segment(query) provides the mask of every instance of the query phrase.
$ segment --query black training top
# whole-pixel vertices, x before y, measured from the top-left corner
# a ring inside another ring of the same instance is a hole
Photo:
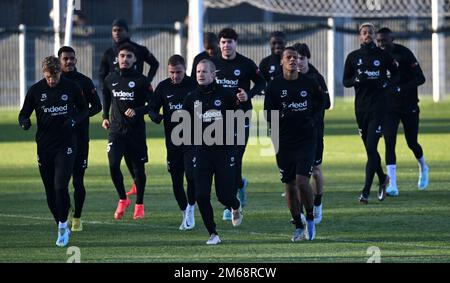
[[[343,83],[345,87],[354,87],[355,91],[355,112],[378,112],[386,110],[386,93],[391,90],[398,80],[398,64],[392,56],[387,52],[380,49],[373,43],[361,45],[361,48],[350,53],[347,57],[345,64],[343,79]],[[388,70],[390,73],[390,78],[388,78]]]
[[[134,69],[117,70],[106,77],[103,92],[103,118],[108,120],[111,109],[110,130],[111,133],[122,134],[136,134],[140,136],[145,135],[145,126],[144,115],[148,113],[151,106],[150,105],[153,93],[152,88],[146,77]],[[135,110],[136,114],[133,118],[125,117],[125,111],[130,108]]]
[[[163,109],[163,113],[165,136],[166,147],[169,149],[176,147],[173,143],[171,139],[171,135],[173,128],[179,124],[179,122],[171,122],[171,118],[173,113],[183,108],[183,103],[188,93],[196,89],[197,85],[196,81],[192,78],[186,75],[179,84],[173,84],[170,78],[169,78],[159,83],[155,90],[154,101],[153,100],[154,107],[153,105],[154,112],[159,113],[162,106]]]
[[[327,86],[324,78],[317,69],[313,65],[309,63],[309,69],[307,73],[305,75],[316,81],[318,85],[320,85],[321,88],[323,93],[324,110],[328,109],[331,107],[331,103],[329,94]]]
[[[106,77],[111,73],[118,69],[119,69],[117,57],[119,50],[119,46],[124,43],[129,43],[135,48],[137,60],[134,67],[141,74],[143,73],[144,63],[145,62],[150,65],[150,68],[147,75],[149,81],[152,81],[159,67],[159,63],[152,53],[144,46],[138,44],[128,39],[125,40],[119,43],[119,45],[115,44],[106,50],[101,60],[100,68],[99,73],[100,83],[103,83]]]
[[[240,103],[239,108],[245,111],[253,108],[252,107],[251,99],[256,95],[261,95],[265,87],[266,83],[257,66],[252,60],[238,53],[237,53],[235,58],[231,60],[227,60],[219,56],[212,58],[212,60],[216,66],[216,83],[221,86],[231,91],[235,94],[238,92],[238,88],[244,89],[248,95],[248,101]],[[255,85],[250,89],[252,80]]]
[[[77,83],[82,90],[83,91],[83,95],[86,100],[87,104],[89,108],[89,114],[80,124],[76,125],[77,135],[77,139],[80,141],[89,141],[89,118],[97,114],[102,110],[102,106],[96,89],[91,79],[76,70],[66,73],[63,72],[61,75]]]
[[[259,68],[263,76],[267,83],[271,81],[276,77],[282,74],[281,59],[281,55],[272,54],[262,59],[259,65]]]
[[[234,142],[234,131],[226,131],[227,127],[234,126],[234,119],[229,118],[231,124],[227,125],[227,115],[231,114],[226,111],[238,109],[238,105],[236,102],[235,96],[227,90],[218,86],[215,82],[214,82],[207,86],[199,86],[187,95],[183,103],[183,109],[187,111],[191,118],[191,135],[190,144],[208,148],[216,148],[225,144],[228,145],[233,146]],[[205,129],[214,130],[211,128],[212,124],[223,127],[220,129],[216,129],[213,135],[205,135],[208,136],[213,136],[217,138],[216,142],[205,141],[204,138]]]
[[[425,78],[421,68],[414,54],[406,47],[395,43],[392,50],[387,50],[395,59],[399,64],[399,72],[400,78],[393,92],[388,95],[388,103],[391,110],[409,113],[412,111],[417,111],[417,105],[419,101],[418,96],[418,86],[419,86],[425,83]]]
[[[191,73],[191,77],[195,79],[196,79],[196,68],[198,64],[201,60],[206,59],[210,60],[213,58],[209,56],[208,52],[204,51],[194,57]],[[218,54],[215,55],[218,56]],[[219,52],[220,54],[220,51]]]
[[[36,139],[38,152],[53,152],[58,151],[65,147],[72,147],[76,146],[76,140],[74,126],[84,120],[88,114],[88,108],[81,89],[76,83],[61,76],[59,83],[54,87],[48,86],[47,81],[43,79],[31,86],[25,98],[24,104],[18,116],[19,123],[24,129],[28,129],[30,124],[30,117],[33,111],[35,111],[37,120],[37,126]]]
[[[321,117],[323,110],[323,93],[319,84],[308,76],[299,73],[299,77],[295,80],[287,80],[282,76],[276,77],[268,86],[265,93],[264,109],[268,111],[274,110],[278,110],[279,126],[279,137],[280,147],[287,149],[296,149],[302,143],[316,138],[316,134],[313,129],[321,121]],[[274,118],[269,111],[266,119],[272,124],[272,135],[275,134],[273,120]]]

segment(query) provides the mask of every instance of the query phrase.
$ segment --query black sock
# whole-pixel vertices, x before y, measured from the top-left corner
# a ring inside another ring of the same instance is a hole
[[[313,209],[314,208],[308,209],[304,208],[306,209],[306,219],[309,220],[314,220]]]
[[[293,223],[296,227],[298,229],[304,229],[304,226],[301,220],[301,215],[299,214],[294,216],[293,217],[293,221],[294,219]]]
[[[322,200],[321,197],[322,199],[322,194],[318,195],[314,195],[314,206],[320,206],[322,204]]]

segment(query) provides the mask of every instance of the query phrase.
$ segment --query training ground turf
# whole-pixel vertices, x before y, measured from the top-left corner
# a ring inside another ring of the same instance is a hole
[[[428,99],[421,102],[421,120],[419,141],[423,147],[430,170],[430,187],[422,192],[417,189],[418,167],[412,152],[408,149],[401,130],[398,137],[397,152],[397,176],[400,196],[380,202],[376,199],[377,183],[375,179],[368,207],[358,204],[358,197],[364,181],[365,152],[357,131],[352,102],[338,100],[335,109],[327,112],[324,160],[325,189],[323,222],[317,226],[317,239],[313,242],[290,243],[290,239],[294,229],[285,201],[280,195],[283,188],[273,156],[260,156],[260,146],[249,146],[244,159],[244,175],[249,179],[248,204],[244,211],[244,219],[240,228],[233,228],[230,222],[222,222],[222,208],[213,193],[212,199],[217,226],[222,242],[219,246],[205,246],[208,235],[196,208],[196,228],[191,231],[178,231],[182,217],[173,195],[169,175],[166,169],[162,126],[147,123],[150,164],[146,165],[147,179],[145,201],[146,215],[144,220],[137,222],[132,219],[132,205],[121,221],[114,221],[113,215],[117,202],[117,195],[110,179],[105,148],[107,134],[100,126],[100,114],[92,119],[89,164],[85,180],[87,195],[83,213],[84,231],[72,234],[69,245],[79,247],[81,252],[81,262],[366,262],[372,254],[368,248],[374,246],[380,249],[382,262],[450,262],[450,140],[450,101],[435,104]],[[1,110],[0,115],[0,262],[67,262],[67,249],[54,246],[57,234],[56,227],[46,204],[44,190],[37,168],[34,137],[36,129],[34,120],[30,131],[24,132],[17,125],[17,111]],[[379,149],[384,165],[384,140],[380,141]],[[122,167],[127,187],[131,184],[126,168]]]

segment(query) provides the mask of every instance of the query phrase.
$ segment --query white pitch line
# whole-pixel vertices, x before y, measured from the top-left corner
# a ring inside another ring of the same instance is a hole
[[[389,244],[410,247],[419,247],[424,248],[439,249],[450,250],[450,246],[432,246],[421,244],[414,244],[397,242],[387,241],[380,241],[358,240],[341,239],[339,238],[324,237],[320,236],[315,239],[324,240],[328,240],[336,243],[375,244]],[[174,230],[178,230],[178,228],[170,226],[161,226],[157,225],[141,224],[125,223],[118,221],[114,222],[92,221],[87,221],[83,220],[83,223],[98,225],[124,226],[143,227],[148,227],[162,229]],[[250,233],[250,234],[268,237],[291,237],[287,234],[277,233],[251,232],[253,231],[248,232],[240,230],[232,230],[226,232],[231,232],[241,234]],[[25,219],[45,221],[55,221],[51,218],[41,217],[22,215],[6,214],[0,213],[0,217]]]

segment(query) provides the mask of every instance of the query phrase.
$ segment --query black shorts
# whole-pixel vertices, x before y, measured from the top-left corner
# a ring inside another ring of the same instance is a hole
[[[311,177],[315,158],[316,148],[316,140],[312,140],[304,142],[295,149],[283,149],[280,145],[280,148],[276,156],[277,165],[278,165],[280,173],[280,178],[283,183],[288,183],[296,179],[296,175]]]
[[[74,170],[78,170],[83,169],[83,170],[87,169],[88,165],[89,141],[82,141],[78,140],[77,142],[77,146],[76,155],[74,166]]]
[[[125,135],[110,133],[108,140],[108,144],[107,148],[108,154],[112,148],[115,148],[115,153],[121,155],[126,156],[133,160],[137,162],[141,162],[146,163],[148,162],[148,157],[146,141],[145,136],[134,137],[130,135]]]

